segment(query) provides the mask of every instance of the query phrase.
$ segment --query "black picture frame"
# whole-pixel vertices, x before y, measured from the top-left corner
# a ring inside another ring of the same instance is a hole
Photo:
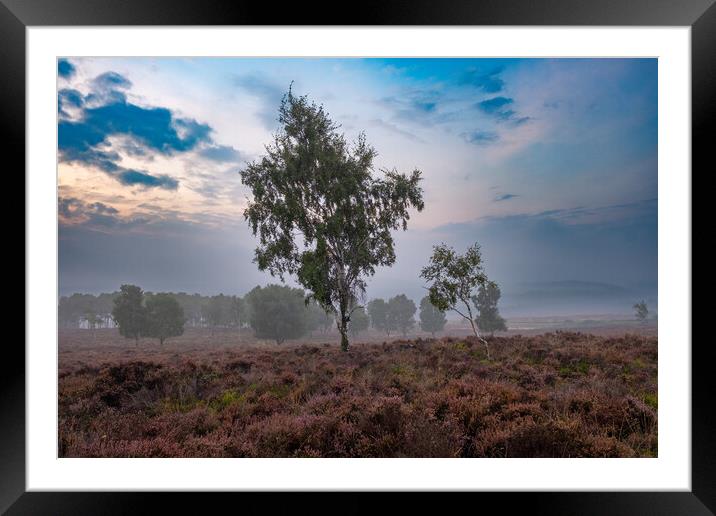
[[[709,154],[716,115],[716,0],[550,0],[428,1],[363,1],[341,17],[337,8],[309,7],[303,3],[281,6],[264,2],[196,0],[0,0],[0,123],[5,161],[14,163],[17,170],[25,168],[25,86],[26,48],[25,31],[28,26],[114,25],[286,25],[461,25],[690,26],[692,51],[692,185],[696,169],[703,175],[714,168]],[[708,339],[700,341],[692,338],[692,491],[686,492],[490,493],[454,494],[440,502],[443,513],[453,504],[487,510],[488,505],[498,505],[501,512],[521,506],[531,514],[640,514],[689,515],[712,514],[716,511],[716,412],[714,408],[713,346]],[[253,494],[207,494],[201,495],[150,493],[25,492],[25,353],[16,340],[5,342],[4,359],[9,364],[0,375],[0,510],[12,514],[110,514],[141,513],[151,509],[149,502],[160,503],[164,513],[173,508],[207,513],[214,504],[243,497],[236,510],[255,512],[273,509],[288,511],[295,507],[283,494],[259,498]],[[325,498],[313,494],[306,502],[315,510],[335,511]],[[363,496],[353,495],[353,503],[341,502],[341,512],[362,512]],[[423,494],[410,494],[411,503],[426,504]]]

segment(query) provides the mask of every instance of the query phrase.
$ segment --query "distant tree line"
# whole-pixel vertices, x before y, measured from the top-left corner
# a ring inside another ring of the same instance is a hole
[[[213,296],[203,296],[199,294],[180,293],[170,293],[183,309],[188,327],[235,328],[247,325],[246,306],[242,297],[221,294]],[[112,316],[114,301],[121,293],[117,291],[112,293],[104,293],[97,295],[76,293],[69,296],[62,296],[59,301],[58,314],[60,328],[106,328],[115,326]],[[142,294],[147,298],[151,298],[154,294],[148,291]]]
[[[113,323],[111,314],[113,306],[114,298],[118,295],[118,291],[114,293],[104,293],[97,296],[90,294],[84,294],[76,293],[69,296],[62,296],[59,301],[58,313],[59,325],[62,328],[78,328],[84,324],[89,328],[112,327]]]
[[[280,344],[286,341],[325,332],[338,325],[335,314],[329,313],[302,289],[276,284],[255,287],[243,297],[231,295],[202,296],[198,294],[144,292],[139,286],[123,285],[118,292],[97,295],[77,294],[61,297],[59,304],[60,326],[66,328],[86,327],[91,329],[118,326],[121,335],[137,340],[141,337],[155,337],[163,343],[165,339],[183,334],[185,326],[196,328],[221,328],[237,329],[250,328],[258,339],[270,339]],[[447,319],[444,311],[435,306],[426,295],[421,301],[417,322],[415,316],[418,309],[413,301],[403,293],[386,300],[379,298],[373,299],[365,306],[355,306],[346,330],[355,338],[370,327],[387,335],[398,334],[405,336],[416,327],[435,336],[444,329]],[[473,300],[478,308],[476,323],[485,331],[505,330],[504,321],[498,314],[496,306],[500,290],[492,283],[485,288],[480,288]]]

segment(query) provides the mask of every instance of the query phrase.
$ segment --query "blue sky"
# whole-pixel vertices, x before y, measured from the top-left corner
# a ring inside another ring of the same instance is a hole
[[[588,294],[549,309],[562,311],[627,310],[633,296],[657,296],[657,61],[653,59],[375,59],[71,58],[58,61],[58,161],[60,240],[60,293],[112,291],[124,282],[135,282],[150,290],[180,290],[205,293],[241,293],[270,280],[251,263],[255,242],[241,217],[248,194],[237,173],[247,162],[260,157],[276,128],[277,104],[292,82],[294,90],[322,104],[351,140],[362,130],[379,154],[375,165],[407,172],[417,168],[423,171],[426,209],[411,219],[408,232],[396,235],[398,261],[391,270],[380,270],[369,284],[368,298],[405,293],[418,301],[424,291],[417,275],[435,243],[445,242],[463,249],[476,240],[482,244],[488,274],[503,286],[505,309],[527,313],[540,307],[530,305],[534,293],[573,288],[581,292],[613,290],[611,305],[588,306]]]

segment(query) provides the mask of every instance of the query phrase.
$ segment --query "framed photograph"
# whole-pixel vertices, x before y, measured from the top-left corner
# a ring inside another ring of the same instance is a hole
[[[706,167],[706,137],[714,116],[716,8],[710,2],[505,2],[495,5],[384,2],[363,8],[347,26],[311,14],[243,4],[1,1],[2,107],[9,148],[26,174],[26,347],[11,350],[11,363],[22,364],[3,377],[0,508],[10,514],[125,512],[160,492],[347,491],[462,491],[500,502],[516,495],[532,512],[554,514],[712,514],[716,509],[714,419],[710,410],[712,349],[692,337],[692,170]],[[286,507],[281,496],[268,505]]]

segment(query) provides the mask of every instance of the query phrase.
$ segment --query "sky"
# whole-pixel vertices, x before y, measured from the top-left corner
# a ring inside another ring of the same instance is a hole
[[[362,131],[377,151],[376,174],[382,168],[423,172],[425,210],[411,215],[407,232],[395,232],[397,261],[393,267],[379,269],[368,282],[367,299],[405,293],[417,302],[426,293],[418,271],[426,264],[433,245],[444,242],[462,251],[475,242],[481,245],[487,274],[502,287],[505,314],[624,313],[641,297],[657,303],[657,59],[518,59],[76,58],[58,59],[58,164],[59,294],[113,292],[126,282],[154,291],[243,294],[258,284],[280,281],[258,270],[252,260],[256,242],[242,216],[251,192],[242,185],[238,171],[261,156],[276,130],[279,102],[292,83],[293,92],[320,103],[351,141]]]

